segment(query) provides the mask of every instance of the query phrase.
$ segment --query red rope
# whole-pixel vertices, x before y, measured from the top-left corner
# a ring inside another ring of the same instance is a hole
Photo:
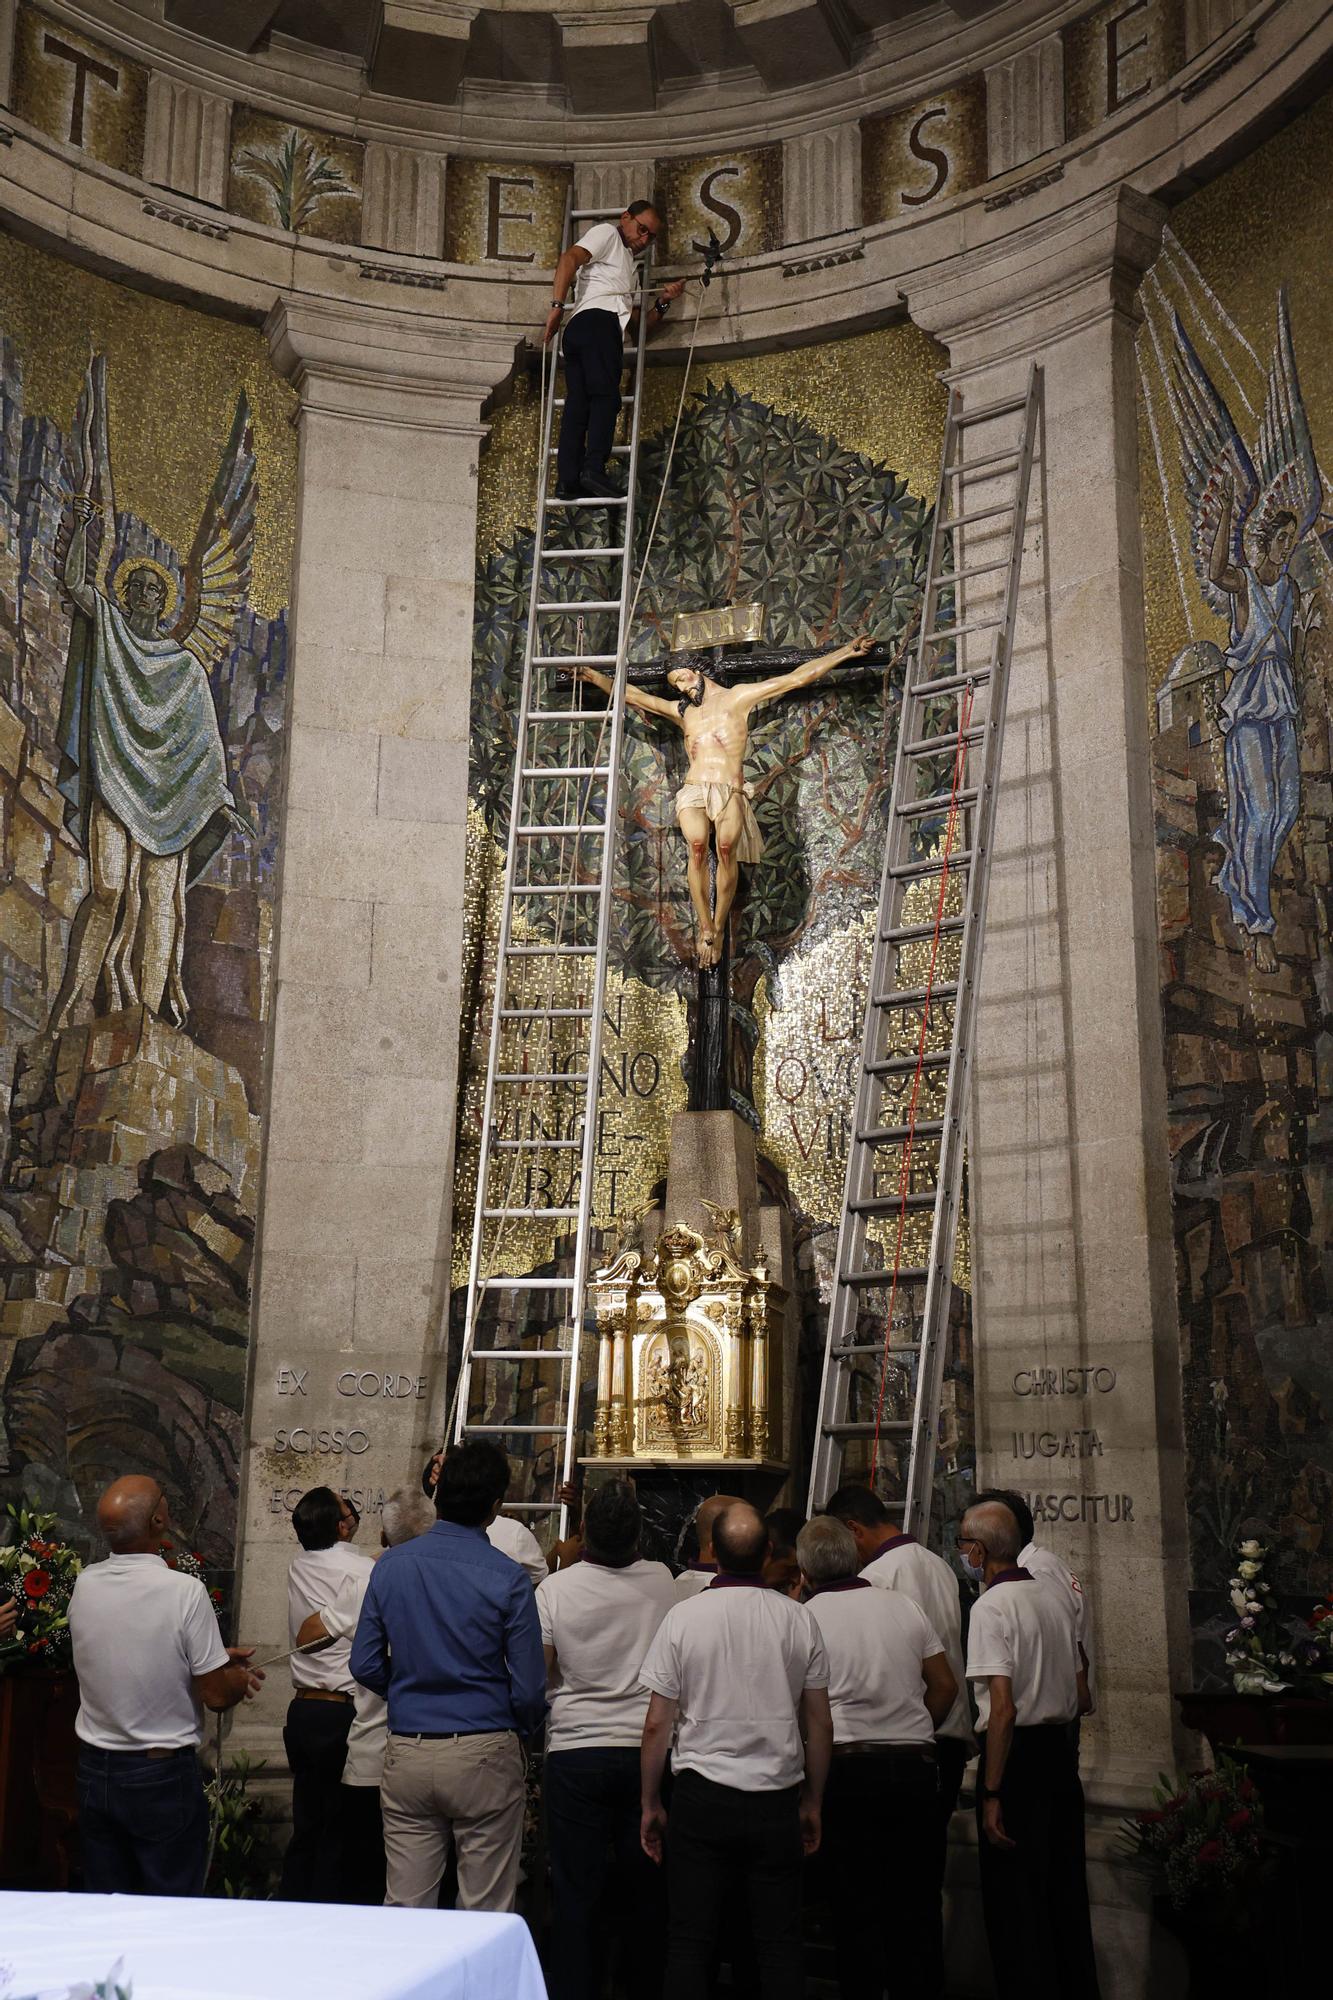
[[[959,716],[948,817],[944,838],[944,847],[920,1030],[900,1168],[898,1217],[895,1250],[875,1418],[870,1485],[874,1487],[878,1471],[882,1419],[891,1349],[894,1309],[899,1282],[917,1115],[927,1044],[933,990],[950,870],[950,857],[956,841],[959,813],[958,798],[966,753],[966,742],[975,691],[969,682],[959,703]]]

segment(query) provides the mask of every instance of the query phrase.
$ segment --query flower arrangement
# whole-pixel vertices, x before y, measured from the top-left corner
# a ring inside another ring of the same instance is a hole
[[[11,1597],[18,1607],[18,1621],[12,1632],[0,1643],[0,1673],[27,1661],[53,1667],[67,1664],[71,1653],[67,1616],[70,1597],[83,1563],[74,1548],[54,1537],[55,1515],[10,1504],[6,1509],[11,1523],[7,1545],[0,1549],[0,1598]]]
[[[223,1602],[223,1593],[219,1588],[207,1584],[203,1559],[198,1553],[177,1549],[171,1542],[163,1542],[159,1551],[169,1568],[203,1582],[216,1614],[220,1614]]]
[[[1171,1781],[1163,1775],[1154,1791],[1154,1805],[1122,1823],[1124,1850],[1150,1867],[1175,1910],[1214,1902],[1231,1923],[1244,1922],[1244,1892],[1255,1887],[1265,1863],[1261,1851],[1262,1811],[1254,1785],[1237,1762],[1221,1757],[1214,1771]]]
[[[1285,1620],[1278,1611],[1272,1588],[1264,1572],[1269,1549],[1252,1537],[1239,1543],[1236,1571],[1228,1585],[1230,1601],[1238,1622],[1225,1634],[1226,1660],[1237,1694],[1291,1693],[1333,1697],[1333,1596],[1317,1607],[1303,1630],[1298,1622]]]

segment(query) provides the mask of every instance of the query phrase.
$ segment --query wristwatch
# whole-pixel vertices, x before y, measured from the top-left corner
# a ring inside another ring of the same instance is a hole
[[[661,317],[666,316],[669,310],[670,302],[660,298],[654,302],[654,311]]]

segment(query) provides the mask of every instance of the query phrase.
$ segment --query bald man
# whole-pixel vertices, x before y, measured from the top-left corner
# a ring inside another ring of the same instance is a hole
[[[253,1650],[224,1646],[207,1590],[199,1580],[169,1569],[160,1554],[170,1530],[166,1496],[156,1479],[132,1474],[113,1483],[98,1502],[97,1525],[109,1551],[108,1558],[85,1569],[75,1583],[68,1614],[80,1701],[75,1727],[79,1739],[78,1792],[85,1887],[91,1892],[186,1896],[202,1894],[207,1856],[208,1815],[197,1751],[202,1737],[202,1708],[223,1712],[256,1692],[264,1674],[249,1665]]]
[[[743,1504],[738,1496],[723,1493],[706,1498],[695,1512],[694,1523],[698,1544],[698,1556],[676,1577],[674,1586],[677,1602],[683,1602],[709,1587],[718,1571],[713,1539],[714,1524],[725,1509],[733,1505]]]

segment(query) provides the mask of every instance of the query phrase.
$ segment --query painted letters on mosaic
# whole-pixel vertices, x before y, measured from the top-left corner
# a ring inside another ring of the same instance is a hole
[[[1066,127],[1071,138],[1085,133],[1159,87],[1180,67],[1184,54],[1183,0],[1106,0],[1104,4],[1066,26],[1063,32],[1065,67]]]
[[[736,258],[758,255],[782,244],[783,203],[781,146],[734,153],[657,161],[653,193],[662,204],[666,215],[659,258],[683,264],[704,253],[710,233],[716,236],[725,255]]]
[[[1326,102],[1174,214],[1144,289],[1145,321],[1138,339],[1147,622],[1154,701],[1153,765],[1177,1270],[1182,1331],[1193,1576],[1199,1591],[1215,1591],[1228,1578],[1236,1538],[1245,1525],[1282,1547],[1281,1580],[1289,1589],[1326,1589],[1333,1580],[1329,1523],[1333,1502],[1333,1252],[1326,1134],[1333,1098],[1326,1020],[1333,959],[1329,896],[1332,807],[1328,632],[1333,621],[1333,506],[1323,469],[1333,462],[1333,370],[1329,358],[1326,242],[1333,210],[1320,162],[1333,132],[1333,106]]]
[[[472,265],[488,264],[539,272],[554,266],[560,251],[566,201],[572,175],[569,167],[534,164],[492,162],[451,156],[448,163],[445,214],[444,256],[447,261]]]
[[[79,148],[108,167],[133,175],[142,172],[147,71],[124,55],[76,31],[35,7],[21,6],[15,30],[13,105],[16,113],[55,140]]]
[[[898,220],[951,200],[985,179],[987,170],[986,96],[984,78],[977,75],[921,101],[862,121],[864,215],[867,222]]]
[[[0,782],[5,850],[0,905],[0,1490],[52,1508],[81,1537],[100,1486],[123,1470],[150,1472],[168,1490],[174,1521],[219,1572],[233,1563],[283,748],[294,463],[289,394],[270,371],[261,336],[116,287],[0,235]]]

